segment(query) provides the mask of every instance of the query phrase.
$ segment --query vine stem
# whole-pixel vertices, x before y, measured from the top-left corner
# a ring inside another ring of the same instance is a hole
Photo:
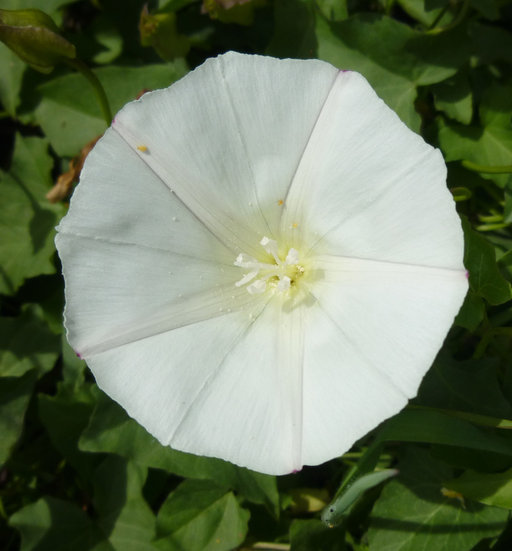
[[[434,28],[437,23],[440,20],[436,18],[431,28],[425,32],[428,34],[436,34],[444,32],[452,29],[459,25],[464,19],[469,8],[469,0],[462,0],[462,5],[458,12],[452,21],[444,27]]]
[[[461,163],[463,167],[469,170],[476,172],[484,173],[501,174],[505,174],[512,173],[512,165],[493,166],[489,166],[479,165],[470,161],[464,160]]]
[[[87,65],[78,59],[65,59],[66,63],[79,72],[87,79],[92,86],[94,90],[101,108],[102,114],[107,126],[110,126],[112,119],[112,115],[109,103],[104,89],[99,80]]]

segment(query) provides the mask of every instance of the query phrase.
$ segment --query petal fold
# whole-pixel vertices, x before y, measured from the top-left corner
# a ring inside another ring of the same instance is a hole
[[[282,224],[283,231],[295,225],[298,238],[320,253],[459,269],[463,269],[463,237],[460,222],[454,211],[454,202],[446,186],[446,168],[441,153],[425,143],[423,139],[409,130],[375,93],[363,76],[348,71],[340,73],[327,98],[292,183]]]
[[[217,58],[209,60],[169,88],[145,94],[139,101],[128,104],[116,117],[113,126],[140,157],[207,226],[216,235],[229,247],[253,255],[259,253],[259,240],[266,235],[274,236],[278,230],[283,208],[282,204],[313,128],[338,72],[334,67],[320,61],[279,60],[267,57],[243,55],[231,52]],[[137,148],[144,145],[144,152]]]

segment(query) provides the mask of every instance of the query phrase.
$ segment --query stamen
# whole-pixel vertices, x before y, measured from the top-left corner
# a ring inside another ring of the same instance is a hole
[[[247,291],[251,294],[262,294],[266,289],[266,281],[262,279],[258,279],[252,283],[247,287]]]
[[[304,268],[299,263],[299,254],[296,249],[290,248],[286,256],[284,261],[280,258],[278,250],[278,245],[276,241],[265,236],[261,239],[260,243],[264,250],[274,258],[275,263],[260,262],[254,258],[246,254],[242,253],[238,255],[234,263],[238,267],[250,269],[240,280],[235,283],[235,286],[240,287],[247,284],[247,291],[251,294],[262,294],[270,287],[281,293],[287,293],[291,288],[296,278],[300,276],[304,273]]]
[[[277,284],[277,290],[281,292],[284,292],[290,289],[291,283],[291,278],[287,276],[283,276],[279,281]]]
[[[289,265],[293,265],[298,263],[299,261],[299,254],[297,250],[293,248],[291,248],[288,253],[285,260],[285,264]]]
[[[276,262],[279,266],[282,262],[278,255],[278,246],[276,241],[268,238],[269,237],[263,237],[260,243],[267,252],[271,254],[274,258]]]
[[[253,271],[246,274],[240,280],[235,283],[235,286],[239,287],[251,281],[258,273],[258,271]]]

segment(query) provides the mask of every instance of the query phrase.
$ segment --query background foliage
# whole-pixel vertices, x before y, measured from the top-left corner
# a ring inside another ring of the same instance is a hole
[[[1,160],[0,187],[0,549],[30,551],[192,551],[242,549],[290,549],[294,551],[442,551],[506,551],[512,549],[512,432],[512,317],[511,300],[512,260],[512,31],[512,2],[508,0],[259,0],[240,2],[216,0],[156,0],[145,6],[143,0],[2,0],[4,9],[40,8],[53,17],[64,37],[76,46],[77,57],[91,67],[103,85],[114,112],[145,90],[167,86],[210,56],[229,50],[302,58],[319,57],[339,67],[360,71],[408,126],[442,149],[449,168],[448,184],[456,200],[466,236],[466,262],[471,289],[444,346],[411,405],[367,436],[346,456],[280,479],[247,471],[219,460],[196,457],[163,448],[98,389],[84,364],[67,345],[62,329],[63,285],[53,243],[55,225],[66,212],[68,195],[79,171],[81,150],[105,130],[105,121],[92,89],[82,75],[59,63],[49,75],[36,72],[0,43]],[[356,462],[399,468],[399,476],[363,494],[336,528],[328,528],[318,517]],[[59,186],[45,197],[62,173]]]

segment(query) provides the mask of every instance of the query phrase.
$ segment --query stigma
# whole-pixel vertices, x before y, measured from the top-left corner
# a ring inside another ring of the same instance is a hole
[[[304,274],[304,268],[299,261],[299,254],[297,250],[293,248],[289,249],[284,259],[280,257],[277,242],[267,237],[262,237],[260,244],[270,257],[270,262],[262,262],[250,256],[243,253],[238,255],[234,263],[234,265],[248,270],[239,281],[235,282],[235,286],[240,287],[245,285],[249,294],[261,294],[268,290],[284,294],[286,294],[293,289],[296,284],[298,279]]]

